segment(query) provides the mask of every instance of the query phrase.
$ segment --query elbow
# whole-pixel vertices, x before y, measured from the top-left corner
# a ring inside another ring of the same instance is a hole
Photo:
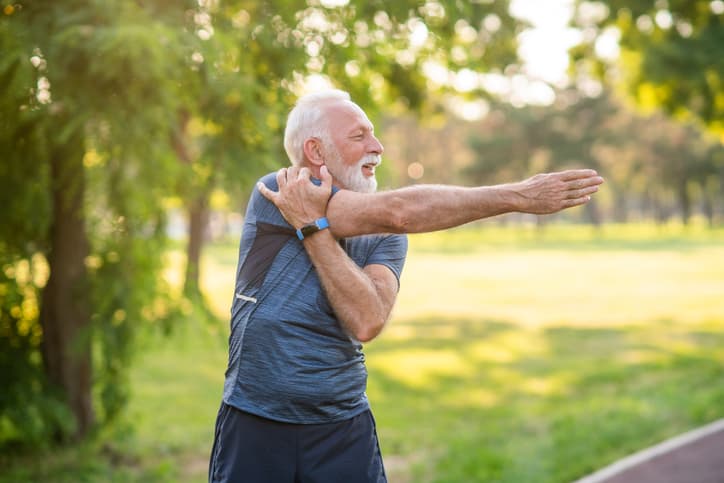
[[[355,336],[355,337],[359,342],[363,343],[367,343],[373,340],[380,333],[378,332],[377,332],[365,330],[366,331],[358,331],[358,332]]]
[[[411,233],[415,231],[414,226],[414,215],[413,211],[415,207],[405,202],[401,197],[393,197],[386,206],[387,213],[384,219],[388,220],[388,232],[399,234]]]
[[[384,326],[384,321],[378,322],[363,325],[354,331],[353,335],[358,341],[362,343],[366,343],[371,341],[377,337],[381,332]]]
[[[416,231],[414,227],[413,221],[410,216],[406,213],[402,213],[398,212],[391,215],[390,220],[390,224],[389,233],[399,234],[403,234],[412,233]]]

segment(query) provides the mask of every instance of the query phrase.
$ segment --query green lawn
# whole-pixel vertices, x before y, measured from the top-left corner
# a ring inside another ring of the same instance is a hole
[[[502,228],[491,225],[410,237],[411,248],[395,313],[383,334],[365,348],[370,375],[368,392],[376,416],[382,448],[391,482],[567,482],[642,447],[724,416],[724,230],[636,227],[607,227],[598,231],[588,227]],[[217,244],[208,250],[204,262],[203,286],[222,322],[217,325],[191,320],[171,337],[151,340],[131,371],[134,396],[122,423],[90,445],[16,460],[0,481],[134,481],[203,482],[225,367],[226,315],[231,298],[237,247]]]

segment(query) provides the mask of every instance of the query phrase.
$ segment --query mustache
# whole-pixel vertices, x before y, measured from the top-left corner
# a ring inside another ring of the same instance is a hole
[[[365,155],[358,163],[359,166],[369,165],[378,166],[382,163],[382,159],[380,155],[368,154],[370,155]]]

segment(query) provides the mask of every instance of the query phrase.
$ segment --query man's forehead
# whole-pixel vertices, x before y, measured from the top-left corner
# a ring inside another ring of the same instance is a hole
[[[349,122],[351,126],[337,126],[340,127],[346,127],[353,128],[359,126],[371,128],[372,124],[365,113],[358,105],[351,101],[347,100],[339,100],[329,105],[327,109],[330,115],[337,118],[336,120],[344,122]]]

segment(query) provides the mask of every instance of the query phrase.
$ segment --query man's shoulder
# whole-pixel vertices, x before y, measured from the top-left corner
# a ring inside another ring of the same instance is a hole
[[[276,190],[278,189],[277,178],[276,180],[277,171],[273,171],[261,177],[258,181],[263,183],[271,189]]]
[[[405,234],[397,234],[383,233],[381,234],[369,234],[352,237],[345,239],[348,246],[364,250],[376,250],[382,247],[390,247],[394,246],[406,250],[408,242],[407,235]]]
[[[250,196],[247,211],[247,218],[253,223],[265,223],[275,225],[288,227],[288,225],[275,205],[263,196],[257,188],[255,184]],[[277,171],[266,174],[257,180],[266,185],[271,191],[278,191],[278,185],[276,177]]]

